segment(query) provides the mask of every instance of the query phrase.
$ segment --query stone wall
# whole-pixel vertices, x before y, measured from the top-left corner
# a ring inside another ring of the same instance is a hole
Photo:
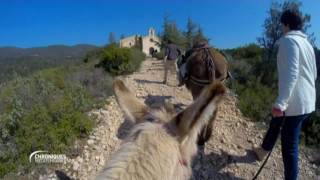
[[[131,36],[120,40],[120,47],[131,47],[135,45],[135,43],[136,35],[132,36]]]

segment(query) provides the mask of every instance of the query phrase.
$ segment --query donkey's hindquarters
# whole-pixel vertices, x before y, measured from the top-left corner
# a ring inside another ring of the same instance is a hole
[[[215,81],[222,81],[228,78],[229,74],[228,69],[228,64],[226,59],[223,55],[213,48],[207,46],[203,47],[199,47],[193,50],[189,55],[186,60],[186,74],[189,76],[185,82],[187,88],[191,93],[193,97],[193,100],[196,100],[199,96],[204,88],[209,85]],[[199,135],[198,141],[198,145],[204,145],[208,141],[212,134],[214,120],[216,117],[216,111],[213,117],[204,127]]]

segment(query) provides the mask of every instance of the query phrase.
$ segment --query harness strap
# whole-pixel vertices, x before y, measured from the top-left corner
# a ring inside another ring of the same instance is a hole
[[[210,80],[206,80],[200,79],[194,76],[190,75],[189,78],[190,76],[190,81],[195,84],[201,86],[205,86],[211,83],[211,81]]]
[[[205,55],[206,57],[204,58],[207,70],[209,80],[212,82],[215,78],[215,66],[213,60],[213,58],[210,52],[209,53],[210,49],[209,48],[205,48],[204,51],[205,51]]]
[[[210,52],[210,47],[207,45],[193,49],[196,51],[197,51],[201,50],[204,51],[205,57],[203,57],[204,62],[206,66],[208,74],[208,79],[200,79],[192,75],[189,75],[190,79],[191,82],[199,86],[205,86],[209,84],[214,80],[215,72],[215,67],[213,61],[213,57],[212,57]]]
[[[210,51],[210,47],[211,48],[208,44],[200,46],[193,48],[193,49],[191,54],[195,53],[194,52],[203,50],[205,55],[205,57],[203,58],[205,61],[206,66],[208,73],[208,80],[206,79],[200,79],[194,76],[190,75],[188,75],[190,81],[194,84],[200,86],[205,86],[211,83],[215,78],[215,65],[213,59],[214,58]],[[218,80],[222,82],[223,82],[227,79],[232,77],[229,71],[228,71],[226,77],[220,77]],[[183,62],[186,63],[188,62]]]

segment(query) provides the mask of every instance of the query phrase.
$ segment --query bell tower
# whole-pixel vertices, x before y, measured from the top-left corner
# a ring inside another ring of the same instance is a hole
[[[151,27],[150,29],[149,27],[149,35],[150,37],[154,37],[155,35],[155,29]]]

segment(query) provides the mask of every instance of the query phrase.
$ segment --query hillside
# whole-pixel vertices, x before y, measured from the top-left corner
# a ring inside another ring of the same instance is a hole
[[[90,51],[98,48],[92,45],[79,45],[71,46],[57,45],[52,46],[32,48],[3,47],[0,48],[0,84],[4,82],[12,79],[18,76],[26,76],[35,72],[39,70],[58,66],[71,64],[76,63],[82,61],[86,54]]]
[[[86,55],[87,51],[97,48],[97,46],[84,44],[81,44],[72,46],[60,45],[53,45],[45,47],[24,48],[12,47],[0,47],[0,61],[1,61],[6,58],[10,58],[27,57],[27,56],[32,57],[38,57],[55,58],[78,57],[82,57]]]
[[[262,163],[256,161],[251,150],[252,145],[260,143],[266,128],[266,124],[257,124],[242,116],[236,105],[237,100],[235,96],[229,95],[220,107],[213,134],[210,140],[206,145],[203,152],[199,152],[193,165],[194,175],[193,179],[251,179]],[[130,128],[130,123],[125,121],[114,97],[112,95],[107,101],[107,105],[103,108],[90,111],[89,115],[97,118],[97,123],[89,138],[84,142],[77,142],[74,146],[75,150],[69,161],[65,164],[49,169],[44,166],[40,167],[35,171],[27,175],[29,178],[52,179],[58,179],[53,170],[58,170],[64,172],[69,176],[75,179],[90,179],[96,176],[108,160],[111,154],[116,150]],[[179,88],[171,86],[167,86],[161,83],[163,75],[163,66],[161,61],[148,59],[144,62],[140,71],[123,78],[128,86],[135,92],[137,97],[154,107],[158,106],[166,99],[171,99],[176,106],[178,110],[185,107],[192,102],[191,94],[183,87]],[[320,178],[319,165],[314,161],[319,154],[319,150],[305,148],[301,148],[300,165],[300,171],[301,179],[315,179]],[[283,168],[280,150],[280,146],[278,145],[261,174],[260,179],[283,179]]]

